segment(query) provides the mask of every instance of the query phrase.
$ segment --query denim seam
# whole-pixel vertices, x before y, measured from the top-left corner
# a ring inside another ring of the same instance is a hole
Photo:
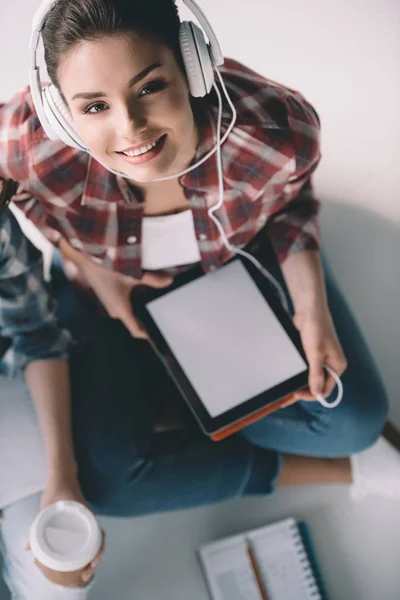
[[[236,495],[236,497],[243,497],[244,490],[245,490],[249,482],[251,476],[252,470],[254,463],[254,456],[255,450],[254,446],[249,448],[250,452],[250,459],[248,462],[247,466],[246,471],[243,476],[242,484],[240,486]]]
[[[13,581],[11,575],[11,563],[9,559],[8,554],[5,549],[4,541],[0,532],[0,549],[2,556],[3,563],[3,567],[2,571],[4,580],[9,589],[11,593],[12,600],[18,600],[17,592],[17,588],[13,585]]]

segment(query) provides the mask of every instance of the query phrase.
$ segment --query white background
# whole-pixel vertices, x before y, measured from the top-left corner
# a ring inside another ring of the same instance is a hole
[[[399,383],[398,368],[400,353],[400,238],[399,234],[400,220],[400,120],[398,114],[400,91],[400,3],[396,0],[291,0],[282,2],[259,0],[202,0],[202,4],[218,35],[224,54],[239,59],[264,75],[301,91],[315,106],[321,118],[323,159],[315,178],[316,190],[323,203],[322,222],[325,248],[344,291],[362,327],[383,375],[391,398],[393,415],[400,424],[400,404],[397,400]],[[11,3],[0,0],[0,102],[27,83],[28,51],[31,18],[38,0],[16,0]]]

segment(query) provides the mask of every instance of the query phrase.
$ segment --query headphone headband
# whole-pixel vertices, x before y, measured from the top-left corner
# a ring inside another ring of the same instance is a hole
[[[210,44],[214,61],[217,66],[221,66],[224,62],[224,60],[219,42],[213,29],[205,14],[195,0],[183,0],[183,2],[195,16],[208,37]]]
[[[224,61],[220,45],[213,29],[205,14],[195,0],[182,0],[184,3],[197,19],[207,35],[209,40],[215,64],[218,66],[222,65]],[[43,0],[34,15],[32,26],[32,30],[29,47],[31,51],[36,51],[39,43],[40,36],[47,14],[57,2],[57,0]]]
[[[56,4],[57,0],[43,0],[35,13],[33,20],[31,37],[29,47],[31,51],[36,51],[39,41],[41,31],[42,31],[45,19],[48,13],[55,4]]]

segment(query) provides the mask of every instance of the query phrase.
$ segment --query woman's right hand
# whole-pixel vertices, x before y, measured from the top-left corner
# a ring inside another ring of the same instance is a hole
[[[146,285],[155,288],[163,288],[172,284],[174,278],[154,273],[147,273],[139,280],[107,269],[94,263],[91,259],[74,249],[63,239],[60,248],[64,259],[71,260],[76,266],[81,274],[103,305],[110,317],[121,320],[133,337],[147,340],[147,335],[133,314],[131,303],[131,291],[137,285]]]
[[[162,288],[171,285],[174,280],[170,277],[164,276],[154,273],[146,273],[140,281],[136,279],[104,268],[94,264],[87,264],[83,270],[83,274],[91,287],[105,308],[110,317],[121,320],[133,337],[143,339],[147,339],[147,335],[133,315],[131,301],[131,293],[133,288],[137,285],[146,285],[155,288]]]

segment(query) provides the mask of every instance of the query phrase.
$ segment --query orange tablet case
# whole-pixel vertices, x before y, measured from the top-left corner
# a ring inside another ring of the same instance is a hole
[[[210,435],[211,439],[216,442],[220,441],[264,417],[280,409],[288,406],[297,401],[295,398],[296,394],[291,394],[287,396],[248,416]]]

